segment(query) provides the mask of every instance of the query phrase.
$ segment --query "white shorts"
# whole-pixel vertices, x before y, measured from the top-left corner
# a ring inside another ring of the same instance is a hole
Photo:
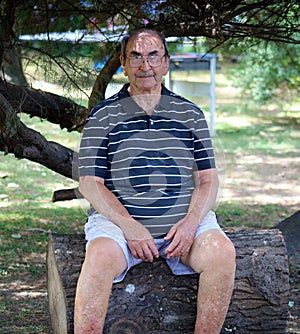
[[[87,223],[85,225],[85,232],[87,243],[86,247],[88,247],[90,241],[96,238],[101,237],[110,238],[117,242],[123,251],[127,261],[128,265],[127,269],[118,277],[114,281],[114,283],[121,282],[130,268],[142,262],[142,260],[134,257],[131,253],[123,233],[121,229],[104,216],[97,213],[95,213],[89,216]],[[164,258],[170,268],[175,275],[195,274],[195,272],[189,267],[181,263],[179,257],[169,259],[166,257],[165,250],[172,240],[166,241],[162,238],[155,238],[154,240],[161,257]],[[219,230],[223,232],[217,222],[217,220],[214,212],[210,211],[205,217],[197,229],[195,236],[196,239],[201,234],[209,230]]]

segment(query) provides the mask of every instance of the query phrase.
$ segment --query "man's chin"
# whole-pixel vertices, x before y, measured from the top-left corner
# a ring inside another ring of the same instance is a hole
[[[148,77],[137,77],[136,80],[136,85],[141,88],[149,88],[149,89],[157,85],[157,81],[155,77],[154,76]]]

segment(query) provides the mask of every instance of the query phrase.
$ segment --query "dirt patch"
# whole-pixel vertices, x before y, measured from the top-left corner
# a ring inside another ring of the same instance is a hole
[[[243,203],[249,203],[254,204],[258,203],[262,205],[275,204],[288,208],[291,214],[299,210],[300,196],[300,184],[299,180],[300,166],[300,157],[278,157],[274,158],[255,155],[250,155],[244,156],[241,154],[235,157],[227,155],[227,163],[224,188],[222,196],[222,201],[234,200]]]
[[[288,215],[284,216],[278,211],[278,218],[269,223],[275,225],[285,218],[292,215],[300,209],[299,205],[300,201],[300,184],[299,180],[300,170],[300,157],[295,156],[291,157],[276,157],[276,159],[258,155],[246,155],[240,154],[236,156],[227,155],[225,180],[222,193],[221,201],[236,201],[240,202],[240,206],[252,210],[254,205],[265,205],[274,204],[287,209]],[[287,333],[300,334],[300,254],[296,257],[290,258],[290,277],[291,291],[289,304],[290,314]]]
[[[1,310],[0,319],[1,327],[0,325],[1,333],[6,334],[24,333],[25,334],[50,333],[49,326],[49,321],[48,302],[46,284],[46,276],[36,279],[21,276],[16,281],[8,283],[0,283],[1,298],[5,303],[5,308]]]

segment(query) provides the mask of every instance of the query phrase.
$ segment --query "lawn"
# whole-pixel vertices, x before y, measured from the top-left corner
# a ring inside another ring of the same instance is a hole
[[[236,226],[262,228],[270,228],[299,209],[300,193],[299,177],[300,169],[300,102],[299,98],[280,108],[273,105],[262,107],[255,105],[245,97],[242,99],[221,72],[217,76],[217,104],[216,127],[217,135],[214,140],[221,183],[221,188],[217,204],[215,209],[225,227]],[[67,179],[39,165],[26,160],[18,160],[11,155],[5,156],[0,152],[0,225],[1,229],[0,242],[1,259],[0,274],[1,279],[0,316],[0,333],[48,333],[48,319],[45,263],[47,242],[49,233],[82,233],[86,215],[86,204],[77,200],[57,203],[51,203],[53,190],[76,187],[76,182]],[[81,134],[62,131],[57,126],[21,115],[22,121],[45,135],[47,139],[56,141],[73,149],[78,149]],[[203,106],[204,110],[208,110],[208,101],[195,101]]]

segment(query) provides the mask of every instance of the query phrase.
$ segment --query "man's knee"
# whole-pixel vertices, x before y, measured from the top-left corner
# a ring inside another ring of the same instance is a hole
[[[224,273],[226,273],[229,277],[234,278],[234,276],[236,268],[236,253],[235,248],[231,240],[226,237],[224,241],[222,249],[218,252],[218,256],[220,257],[219,262],[221,265],[223,269]]]
[[[231,240],[225,236],[222,236],[221,241],[218,241],[212,245],[214,253],[214,260],[217,261],[224,263],[235,264],[236,256],[235,248]]]
[[[120,246],[114,240],[107,238],[96,238],[90,242],[86,251],[85,264],[89,271],[97,275],[97,273],[112,273],[114,277],[118,276],[126,269],[127,263],[125,256]]]
[[[215,271],[215,270],[222,269],[229,272],[234,272],[235,270],[236,255],[235,248],[231,240],[227,238],[224,234],[217,230],[213,230],[205,232],[196,239],[195,240],[190,253],[187,259],[190,265],[196,272],[200,273],[207,270],[211,268]]]
[[[206,258],[207,265],[221,265],[222,267],[226,266],[230,267],[235,266],[235,259],[236,255],[234,246],[230,239],[221,233],[217,234],[217,233],[211,237],[212,238],[208,237],[208,242],[204,249],[204,254]]]

